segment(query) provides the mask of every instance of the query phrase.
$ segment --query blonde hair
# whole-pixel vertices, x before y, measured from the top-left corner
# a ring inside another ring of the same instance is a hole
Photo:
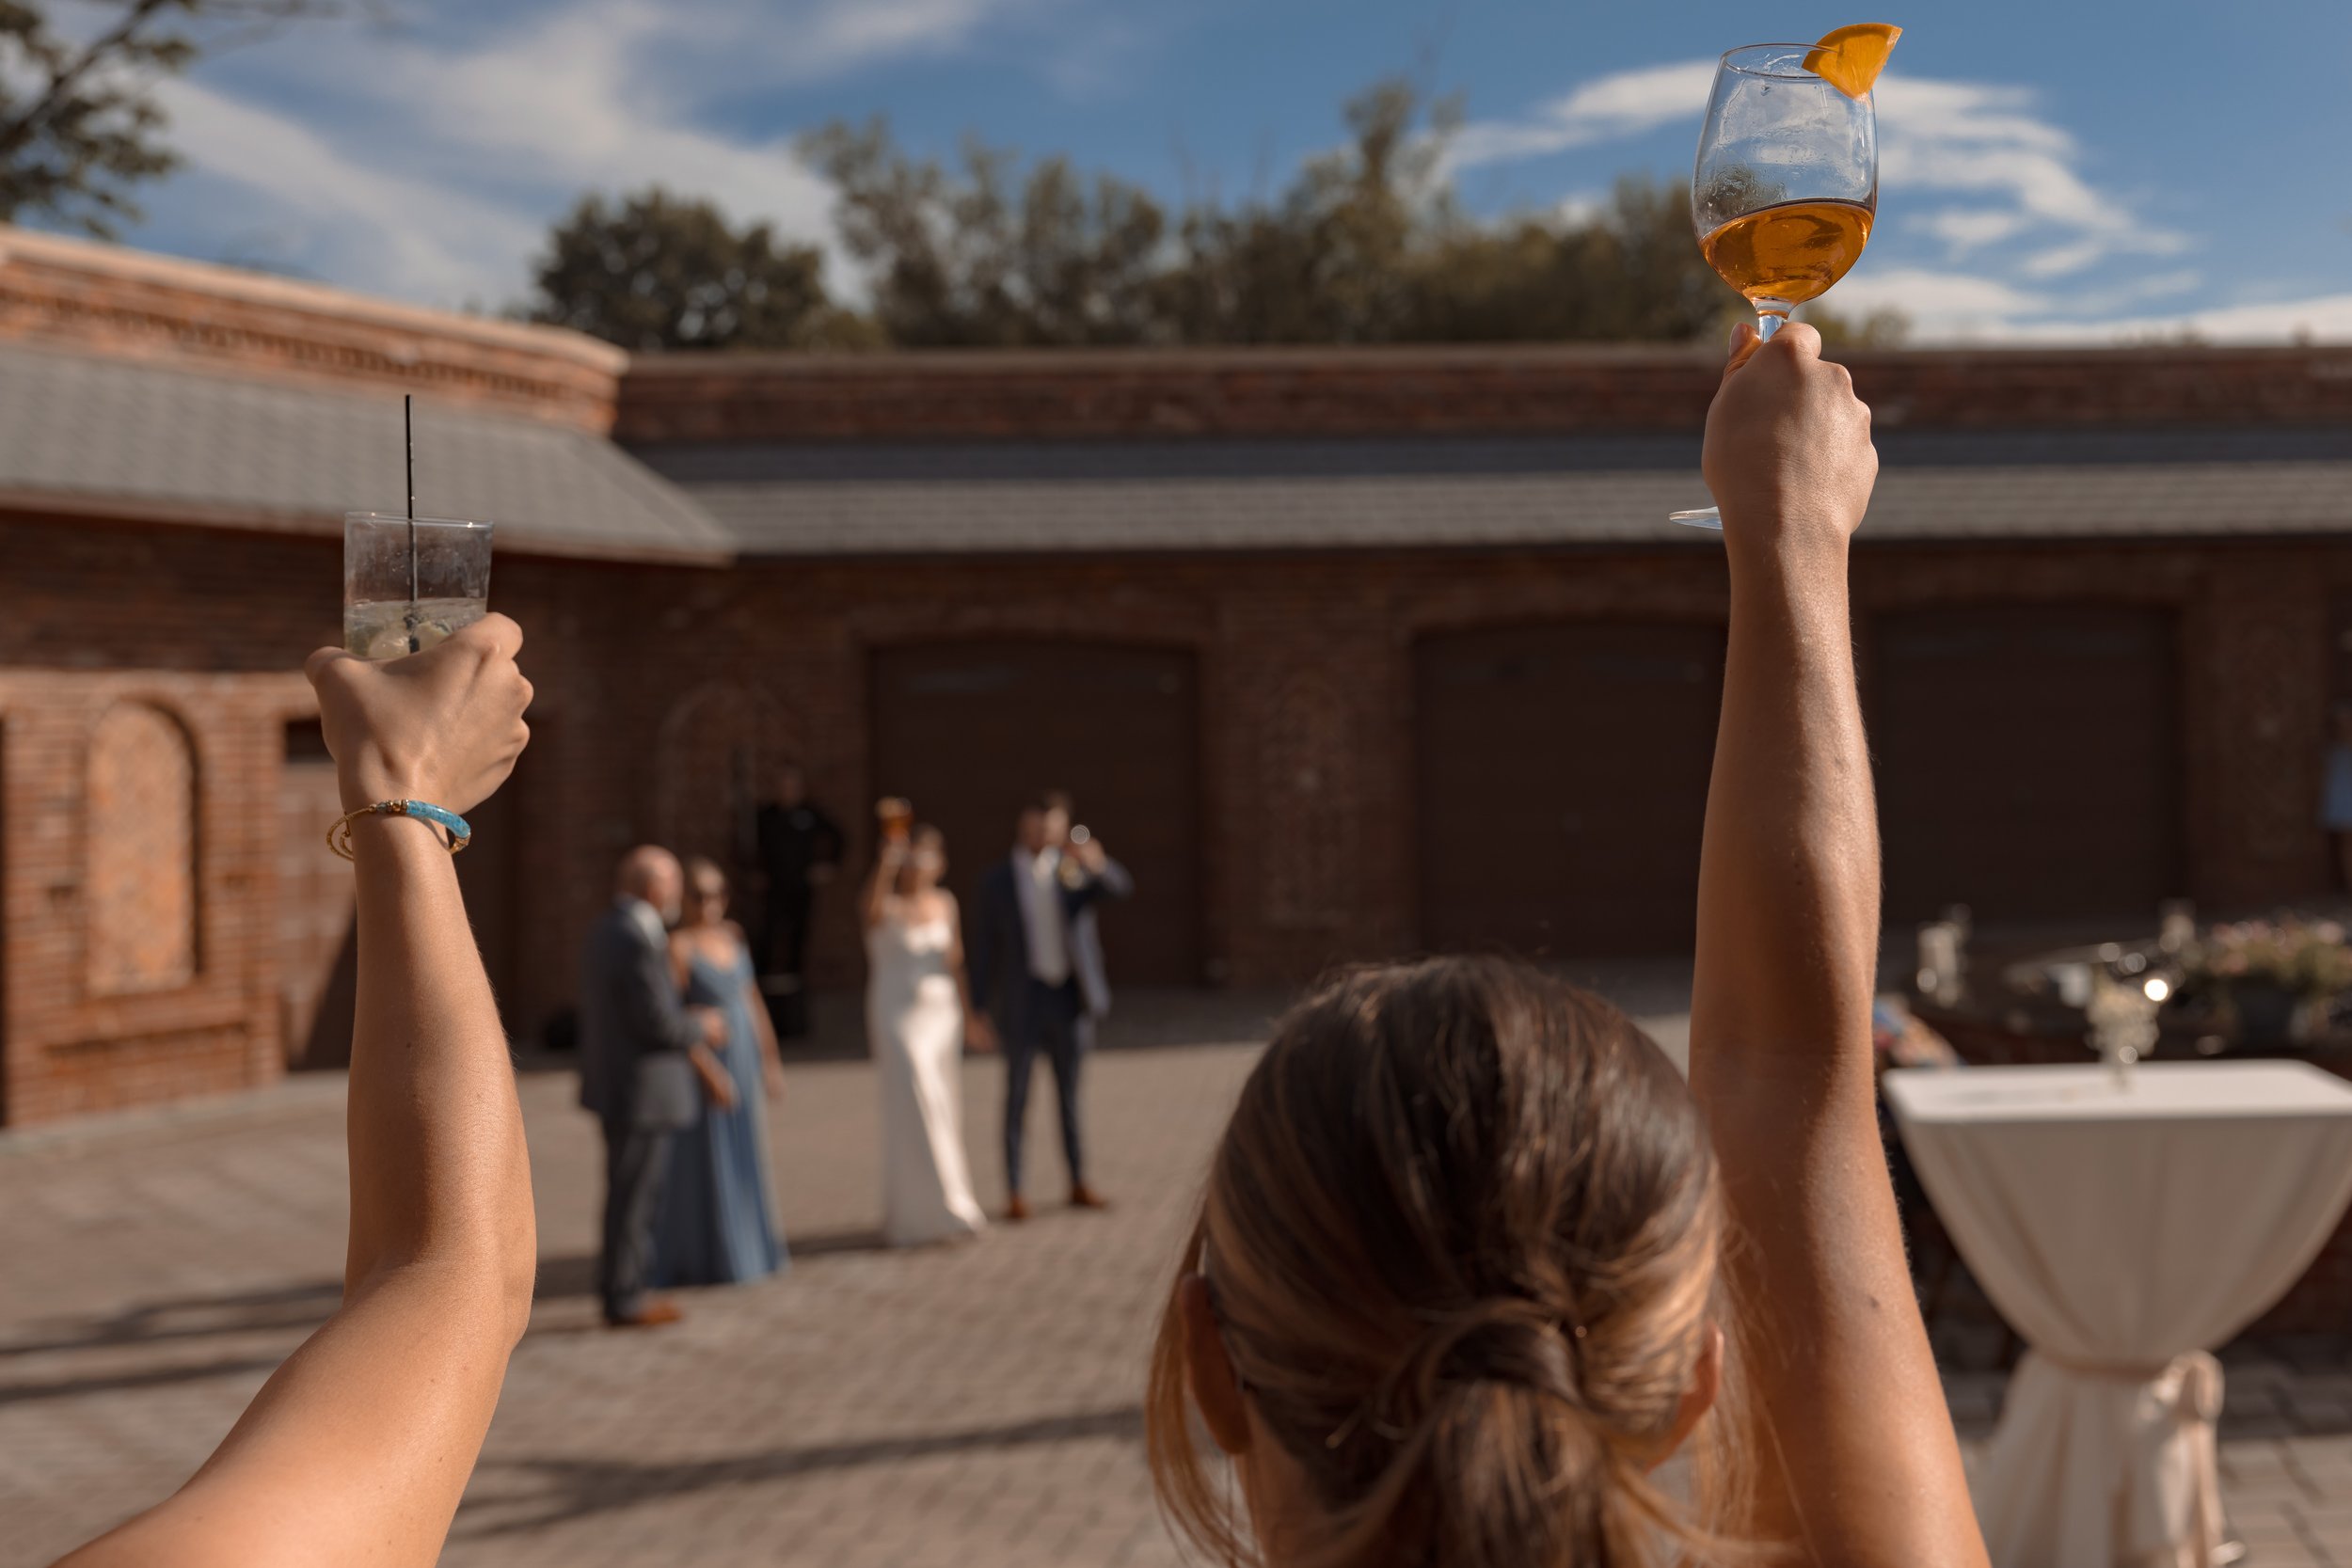
[[[1219,1488],[1192,1426],[1182,1277],[1204,1272],[1232,1367],[1263,1427],[1307,1477],[1311,1521],[1284,1541],[1284,1568],[1648,1568],[1693,1550],[1725,1550],[1703,1522],[1736,1481],[1720,1415],[1705,1417],[1691,1440],[1702,1506],[1686,1511],[1652,1480],[1722,1314],[1717,1264],[1724,1223],[1714,1159],[1693,1101],[1658,1047],[1610,1003],[1527,967],[1486,958],[1361,969],[1331,980],[1290,1014],[1248,1081],[1219,1148],[1156,1341],[1146,1404],[1148,1455],[1164,1513],[1210,1560],[1236,1568],[1258,1560],[1250,1528]]]

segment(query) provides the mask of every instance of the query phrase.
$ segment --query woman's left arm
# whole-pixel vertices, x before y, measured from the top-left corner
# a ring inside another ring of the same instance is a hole
[[[358,816],[352,831],[358,895],[358,996],[347,1109],[351,1202],[344,1297],[340,1309],[275,1372],[211,1458],[175,1496],[65,1560],[73,1568],[302,1568],[322,1563],[423,1568],[437,1560],[495,1407],[509,1355],[528,1322],[536,1258],[528,1156],[506,1037],[471,935],[450,853],[421,818]],[[532,692],[513,661],[522,639],[513,622],[494,614],[428,652],[380,666],[324,649],[309,664],[347,809],[396,798],[469,810],[505,779],[528,738],[521,716]]]
[[[781,1099],[785,1086],[780,1047],[765,1000],[755,974],[747,978],[744,985],[744,1005],[751,1019],[761,1052],[766,1086],[770,1099]],[[748,942],[741,927],[730,921],[729,928],[736,940],[739,953],[749,954]]]

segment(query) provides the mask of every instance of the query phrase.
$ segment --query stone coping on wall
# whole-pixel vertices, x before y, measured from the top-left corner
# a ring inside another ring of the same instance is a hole
[[[38,342],[135,358],[162,359],[305,383],[411,390],[445,401],[478,404],[603,434],[611,424],[626,352],[576,332],[435,309],[311,282],[0,225],[0,340]]]

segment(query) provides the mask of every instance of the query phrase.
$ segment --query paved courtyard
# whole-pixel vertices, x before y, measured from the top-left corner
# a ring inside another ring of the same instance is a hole
[[[1091,1568],[1178,1560],[1154,1514],[1140,1453],[1139,1379],[1152,1308],[1213,1134],[1262,1038],[1263,1007],[1173,1000],[1138,1010],[1120,1048],[1093,1058],[1089,1093],[1100,1180],[1119,1203],[1109,1215],[1048,1214],[971,1247],[896,1255],[876,1245],[876,1108],[867,1068],[845,1056],[798,1065],[772,1132],[794,1270],[759,1287],[689,1294],[689,1322],[660,1334],[601,1332],[588,1291],[596,1179],[595,1136],[560,1073],[525,1078],[544,1254],[540,1302],[448,1550],[450,1565],[939,1564]],[[344,1212],[340,1081],[309,1078],[241,1101],[0,1140],[0,1568],[40,1564],[176,1485],[210,1449],[270,1370],[333,1306]],[[2233,1357],[2224,1454],[2231,1512],[2258,1565],[2352,1565],[2352,1366],[2340,1346]],[[984,1059],[967,1069],[967,1122],[986,1203],[1001,1200],[993,1127],[1002,1069]],[[1998,1404],[1998,1372],[1961,1372],[1950,1381],[1964,1430],[1979,1439]],[[1058,1185],[1042,1101],[1031,1145],[1049,1162],[1041,1194]]]

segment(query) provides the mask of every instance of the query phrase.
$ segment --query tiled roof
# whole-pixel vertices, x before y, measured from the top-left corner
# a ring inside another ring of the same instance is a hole
[[[338,531],[345,510],[400,511],[405,504],[401,397],[386,391],[314,389],[245,376],[22,345],[0,345],[0,503],[10,509],[311,531]],[[689,498],[611,442],[584,430],[521,417],[420,401],[415,413],[419,514],[488,519],[499,524],[501,546],[539,555],[721,562],[732,555],[733,541]]]
[[[1292,549],[1698,542],[1698,536],[1663,521],[1667,511],[1706,504],[1695,436],[1031,443],[672,445],[640,448],[640,455],[692,496],[752,556]],[[1883,467],[1866,539],[2079,538],[2352,533],[2352,430],[2314,427],[2161,430],[1888,432],[1880,438]]]

